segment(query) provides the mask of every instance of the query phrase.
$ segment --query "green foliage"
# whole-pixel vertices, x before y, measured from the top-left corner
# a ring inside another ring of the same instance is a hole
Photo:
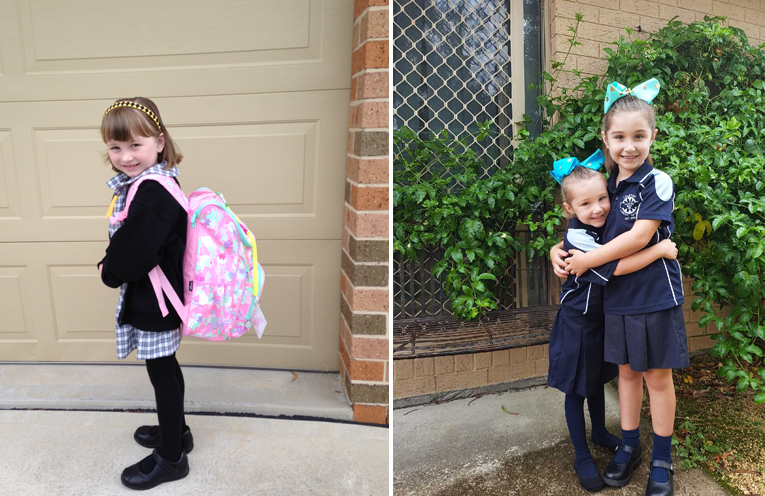
[[[494,305],[482,278],[499,277],[506,261],[517,251],[545,252],[558,241],[554,228],[563,222],[560,207],[551,208],[560,186],[548,175],[553,161],[566,155],[584,158],[601,146],[600,131],[605,84],[614,80],[631,87],[655,76],[663,87],[654,102],[659,134],[650,152],[658,168],[670,174],[675,184],[675,235],[684,274],[693,278],[692,294],[685,295],[702,314],[700,326],[712,325],[717,331],[713,353],[721,359],[720,376],[735,382],[739,391],[753,390],[756,403],[765,403],[765,368],[762,361],[765,348],[765,282],[761,282],[765,267],[765,52],[751,46],[742,30],[727,26],[723,18],[708,18],[688,25],[675,21],[645,39],[634,39],[631,31],[604,50],[608,60],[606,75],[582,78],[573,88],[555,88],[566,63],[554,65],[554,74],[543,73],[549,88],[538,100],[543,109],[543,133],[535,138],[520,128],[512,163],[484,180],[478,180],[479,161],[464,143],[442,135],[426,141],[405,130],[394,133],[394,250],[414,258],[423,243],[443,244],[448,256],[438,264],[447,274],[447,286],[458,317],[471,318]],[[525,226],[532,234],[528,245],[511,236],[512,229]],[[569,44],[574,49],[579,15]],[[463,188],[451,188],[451,173]],[[428,167],[437,174],[425,174]]]
[[[702,432],[699,432],[697,427],[691,420],[686,420],[677,427],[676,432],[672,439],[672,444],[675,448],[677,457],[682,460],[681,465],[683,469],[695,468],[701,466],[706,466],[713,470],[717,468],[718,461],[724,453],[729,450],[729,445],[716,443],[711,440],[706,438]],[[680,439],[676,433],[684,433],[684,438]]]

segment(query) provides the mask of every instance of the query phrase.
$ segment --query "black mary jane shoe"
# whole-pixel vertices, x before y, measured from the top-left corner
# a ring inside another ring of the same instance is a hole
[[[605,486],[603,479],[599,473],[593,477],[583,477],[579,472],[577,468],[576,464],[574,464],[574,469],[578,477],[580,485],[582,486],[582,488],[589,492],[597,492],[603,489]]]
[[[155,448],[153,455],[156,465],[150,474],[145,474],[140,471],[139,462],[125,469],[122,474],[121,481],[126,487],[137,490],[147,490],[163,483],[181,479],[187,477],[189,470],[188,459],[186,453],[182,451],[180,459],[176,462],[172,462],[163,458]]]
[[[161,438],[157,426],[141,426],[135,431],[134,436],[135,441],[140,445],[147,448],[154,449],[159,447]],[[182,434],[181,441],[182,448],[187,454],[191,452],[194,446],[193,437],[188,426]],[[157,434],[153,435],[151,434],[151,430],[156,428]]]
[[[609,486],[614,487],[622,487],[629,483],[633,470],[642,463],[642,447],[635,448],[631,446],[622,444],[617,450],[617,454],[621,451],[626,452],[629,456],[627,463],[617,463],[612,460],[608,464],[603,475],[604,483]]]
[[[652,460],[651,464],[651,468],[655,467],[667,469],[669,478],[667,483],[661,483],[653,481],[649,478],[645,494],[645,496],[674,496],[673,482],[674,468],[673,464],[667,462],[662,460]]]

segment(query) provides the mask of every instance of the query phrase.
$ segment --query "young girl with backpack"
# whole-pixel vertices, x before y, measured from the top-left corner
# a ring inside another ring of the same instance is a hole
[[[108,215],[112,220],[109,229],[110,240],[105,256],[98,264],[103,284],[120,289],[116,318],[117,357],[124,360],[133,350],[137,350],[137,359],[146,361],[148,375],[154,389],[159,426],[142,426],[135,431],[134,438],[140,445],[154,449],[152,454],[123,471],[121,479],[124,485],[133,489],[148,489],[162,483],[187,477],[189,470],[187,454],[193,447],[193,439],[184,417],[184,378],[175,354],[181,342],[181,317],[171,304],[165,312],[161,310],[148,273],[158,265],[183,302],[183,261],[187,235],[187,210],[159,182],[143,181],[137,189],[127,216],[121,221],[114,221],[114,216],[123,211],[131,185],[144,175],[152,174],[176,178],[182,156],[165,127],[156,105],[148,98],[119,99],[105,111],[101,126],[101,136],[107,147],[108,159],[116,175],[106,184],[115,191]]]
[[[562,287],[559,310],[550,335],[548,385],[566,393],[564,405],[567,424],[576,455],[574,468],[582,487],[591,492],[600,491],[605,485],[587,445],[583,405],[586,397],[592,425],[591,439],[593,443],[614,452],[621,441],[607,431],[605,423],[605,407],[604,384],[618,375],[618,367],[603,360],[604,318],[602,303],[603,289],[611,277],[634,272],[663,257],[674,259],[678,253],[673,242],[666,240],[650,248],[623,259],[588,270],[579,276],[569,275]],[[570,223],[564,239],[564,249],[569,250],[577,249],[586,252],[601,247],[603,229],[611,208],[604,176],[598,170],[603,163],[603,154],[599,150],[581,164],[572,157],[557,160],[551,173],[561,185],[564,212]]]
[[[619,393],[623,442],[602,476],[606,484],[619,488],[629,482],[633,471],[643,460],[639,428],[644,379],[649,391],[653,437],[651,472],[645,494],[649,496],[674,495],[673,482],[674,468],[671,461],[671,443],[675,414],[675,395],[671,369],[688,367],[689,359],[682,306],[684,299],[679,262],[660,259],[635,273],[612,278],[606,285],[603,303],[605,318],[605,360],[619,365]],[[590,268],[615,260],[670,238],[673,231],[674,190],[671,177],[653,167],[649,151],[657,133],[654,109],[651,103],[661,87],[655,78],[630,88],[614,82],[609,85],[604,102],[604,115],[601,135],[606,149],[606,166],[609,171],[608,190],[614,206],[609,213],[604,234],[604,246],[586,253],[575,252],[564,262],[569,274],[580,275]],[[551,254],[554,265],[561,263],[560,254],[553,250]]]

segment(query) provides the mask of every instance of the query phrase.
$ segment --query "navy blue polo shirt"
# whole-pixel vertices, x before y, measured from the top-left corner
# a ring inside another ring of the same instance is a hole
[[[584,314],[602,313],[603,288],[610,280],[619,260],[607,263],[601,266],[590,269],[580,276],[569,275],[567,279],[562,285],[562,290],[559,303]],[[564,250],[576,249],[584,252],[588,252],[602,246],[602,234],[603,228],[596,228],[585,224],[575,218],[569,219],[569,225],[564,238]]]
[[[661,224],[644,249],[672,236],[674,229],[673,211],[675,194],[671,178],[665,173],[654,169],[646,159],[642,166],[629,177],[616,184],[617,171],[613,172],[608,180],[608,189],[611,200],[611,207],[603,234],[604,243],[609,242],[621,234],[630,230],[636,220],[643,219],[661,220]],[[604,313],[611,315],[630,315],[660,311],[683,304],[684,300],[681,270],[677,260],[667,260],[662,258],[634,273],[612,277],[604,293]]]

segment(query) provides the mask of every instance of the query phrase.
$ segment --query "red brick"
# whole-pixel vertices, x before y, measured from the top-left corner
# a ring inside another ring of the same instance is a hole
[[[689,352],[693,352],[712,348],[716,342],[709,336],[699,336],[697,337],[692,337],[688,339],[688,344]]]
[[[386,158],[372,158],[372,159],[347,156],[346,177],[358,183],[365,184],[381,184],[389,182],[389,160]]]
[[[382,70],[373,72],[364,71],[354,78],[357,82],[356,99],[358,100],[376,98],[389,98],[389,70]],[[353,92],[351,93],[351,100],[354,101]]]
[[[355,0],[354,13],[354,19],[358,19],[358,18],[368,7],[381,6],[385,6],[389,5],[389,0]]]
[[[344,207],[344,224],[354,236],[363,238],[370,237],[388,237],[389,219],[390,215],[386,212],[375,213],[354,211],[346,204]]]
[[[370,102],[366,101],[360,101],[362,102],[349,107],[349,128],[374,129],[388,127],[388,101],[376,101]]]
[[[389,189],[387,186],[383,187],[375,186],[362,186],[351,184],[350,199],[350,205],[357,210],[389,210]]]
[[[361,289],[350,286],[351,296],[348,300],[350,305],[353,310],[362,311],[382,311],[387,312],[389,309],[389,293],[387,289]]]
[[[388,28],[389,24],[388,19],[389,13],[389,9],[382,9],[380,10],[372,10],[368,11],[363,15],[358,23],[360,27],[359,36],[359,42],[361,43],[370,39],[389,38],[389,32]]]
[[[349,334],[350,338],[350,345],[348,351],[350,356],[357,359],[378,359],[383,360],[389,358],[389,339],[384,337],[378,337],[356,336]]]
[[[385,362],[379,361],[351,360],[348,372],[351,380],[368,381],[376,381],[380,382],[384,381],[385,371]]]
[[[366,42],[354,51],[352,57],[352,74],[355,74],[365,69],[378,68],[388,68],[388,40],[370,41]]]
[[[353,418],[354,422],[383,425],[387,425],[388,421],[388,407],[379,405],[363,405],[355,404],[353,407]]]

